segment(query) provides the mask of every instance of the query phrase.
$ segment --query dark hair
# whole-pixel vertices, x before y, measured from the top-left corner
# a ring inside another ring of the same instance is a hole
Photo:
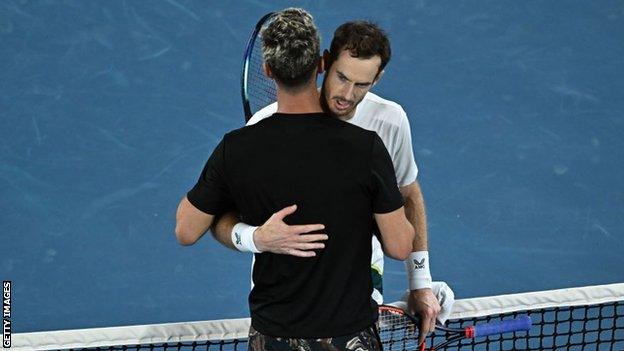
[[[329,53],[330,59],[329,65],[335,61],[343,50],[348,50],[353,57],[368,59],[378,55],[381,59],[381,63],[377,74],[382,71],[390,60],[391,54],[391,49],[389,40],[387,34],[379,27],[373,23],[365,21],[354,21],[344,23],[335,30],[331,44]]]
[[[263,58],[270,68],[276,81],[289,88],[297,88],[308,82],[315,73],[320,57],[320,38],[312,17],[308,12],[299,8],[289,8],[277,13],[271,23],[262,31],[263,49]]]

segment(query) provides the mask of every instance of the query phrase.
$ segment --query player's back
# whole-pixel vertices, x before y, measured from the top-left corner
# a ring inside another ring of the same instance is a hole
[[[255,330],[271,335],[298,337],[318,337],[358,331],[372,324],[376,316],[370,297],[372,286],[369,268],[371,251],[372,213],[380,211],[377,194],[382,191],[375,180],[377,163],[385,162],[385,172],[394,176],[390,160],[381,140],[375,133],[322,114],[296,115],[276,114],[254,125],[229,133],[224,139],[225,172],[234,201],[245,223],[260,225],[281,208],[294,204],[298,205],[297,211],[286,219],[287,224],[323,223],[329,237],[324,250],[319,250],[315,258],[303,258],[267,253],[257,254],[253,274],[255,286],[249,298]],[[383,158],[377,154],[386,152]],[[397,206],[395,200],[390,206]]]
[[[356,192],[368,189],[370,182],[370,172],[369,165],[374,134],[322,114],[291,115],[285,114],[276,114],[255,125],[239,129],[226,135],[225,142],[226,169],[228,173],[228,177],[233,183],[231,187],[238,201],[243,207],[239,209],[249,224],[260,225],[273,213],[286,206],[293,204],[299,205],[299,211],[288,218],[298,222],[298,215],[304,212],[308,220],[319,220],[312,218],[319,209],[304,209],[307,203],[327,202],[333,198],[337,198],[336,204],[350,199],[347,195],[369,196],[368,194]],[[255,207],[257,200],[251,196],[260,196],[263,207]],[[238,164],[238,160],[244,160],[244,165]],[[333,207],[333,203],[328,203],[327,206]],[[228,158],[237,162],[228,162]]]

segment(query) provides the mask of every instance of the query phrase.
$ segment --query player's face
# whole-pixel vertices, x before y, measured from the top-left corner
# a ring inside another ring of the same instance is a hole
[[[333,114],[342,119],[348,119],[354,116],[356,106],[361,102],[365,95],[373,85],[377,76],[378,70],[382,59],[378,56],[366,59],[352,57],[348,50],[343,50],[338,57],[331,65],[325,76],[323,85],[325,98],[329,109]]]

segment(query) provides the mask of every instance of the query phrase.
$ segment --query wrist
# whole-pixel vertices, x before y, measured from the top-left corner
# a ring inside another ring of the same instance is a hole
[[[256,246],[254,240],[254,234],[257,228],[259,227],[251,226],[241,222],[236,224],[233,229],[231,235],[231,239],[233,244],[236,249],[242,252],[246,252],[261,253],[261,252]]]
[[[410,290],[431,289],[432,285],[432,280],[430,272],[428,251],[417,251],[411,253],[405,263],[408,280],[408,285]]]

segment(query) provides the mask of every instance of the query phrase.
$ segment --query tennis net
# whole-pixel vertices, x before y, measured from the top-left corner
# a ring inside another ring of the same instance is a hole
[[[520,332],[467,340],[447,346],[441,350],[624,350],[624,283],[595,286],[457,300],[447,326],[454,328],[462,328],[470,325],[512,318],[526,313],[533,319],[533,328],[528,332]],[[137,326],[13,334],[13,349],[18,350],[216,350],[223,351],[247,349],[247,335],[250,322],[248,318],[237,319]],[[384,350],[417,350],[415,336],[414,337],[384,345]],[[444,338],[444,333],[436,332],[429,337],[428,344],[435,344]],[[396,302],[399,306],[405,302]]]

